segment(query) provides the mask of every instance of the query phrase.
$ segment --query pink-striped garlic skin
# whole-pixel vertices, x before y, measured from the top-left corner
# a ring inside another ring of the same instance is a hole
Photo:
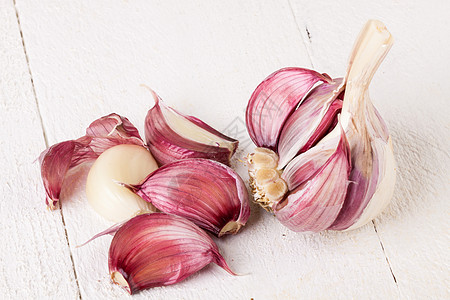
[[[336,116],[341,111],[342,105],[342,100],[337,98],[341,95],[343,90],[342,83],[343,79],[335,79],[330,83],[323,83],[313,89],[299,106],[286,121],[282,129],[277,149],[279,156],[279,168],[282,169],[298,154],[306,151],[314,145],[328,133],[332,125],[335,125]]]
[[[41,174],[46,194],[46,201],[47,207],[51,210],[57,209],[62,186],[65,176],[69,170],[83,163],[92,161],[98,158],[103,152],[112,147],[121,144],[133,144],[146,147],[137,130],[128,119],[119,115],[113,113],[93,121],[86,130],[86,135],[76,140],[71,140],[58,143],[50,147],[41,153],[39,159],[41,170]]]
[[[326,74],[321,74],[309,69],[299,68],[285,68],[275,72],[267,77],[264,81],[259,84],[249,100],[246,112],[246,122],[248,133],[255,144],[259,147],[264,147],[272,150],[276,150],[280,133],[285,122],[314,85],[320,81],[331,83],[331,78]]]
[[[123,287],[132,295],[141,290],[161,286],[165,286],[177,283],[200,270],[210,263],[215,263],[231,274],[236,275],[228,266],[215,243],[206,233],[193,223],[181,217],[162,213],[138,215],[121,226],[114,236],[109,251],[109,272],[113,281]]]
[[[212,160],[193,158],[195,159],[186,159],[167,164],[153,172],[139,185],[131,187],[137,194],[163,212],[174,214],[188,219],[204,229],[209,231],[218,236],[237,233],[241,227],[245,225],[250,215],[250,209],[247,190],[243,181],[239,175],[228,166]]]
[[[164,104],[157,94],[151,90],[155,101],[154,107],[149,110],[145,120],[145,136],[147,144],[153,155],[160,165],[164,165],[181,159],[192,158],[200,158],[211,159],[229,165],[231,157],[235,152],[238,146],[238,141],[222,134],[197,118],[190,116],[186,116]],[[178,123],[183,125],[176,126]]]
[[[320,168],[316,170],[317,166],[321,165],[323,159],[317,155],[312,155],[307,152],[321,152],[324,150],[319,147],[314,147],[299,156],[307,155],[313,159],[317,157],[318,161],[313,163],[309,160],[298,160],[306,165],[297,164],[292,168],[297,170],[283,176],[289,182],[293,181],[291,177],[296,177],[296,187],[288,193],[284,199],[274,205],[273,211],[280,222],[293,231],[302,232],[317,232],[328,229],[338,215],[344,202],[347,191],[348,183],[348,178],[351,168],[351,163],[349,147],[347,140],[343,131],[341,129],[341,135],[337,147],[334,152],[325,162]],[[314,174],[310,177],[300,179],[296,174],[297,172],[304,176],[303,174]]]

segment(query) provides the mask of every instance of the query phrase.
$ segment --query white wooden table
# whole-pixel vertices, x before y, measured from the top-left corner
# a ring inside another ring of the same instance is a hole
[[[0,0],[0,192],[2,196],[0,204],[0,299],[105,299],[130,298],[125,291],[111,284],[107,268],[107,251],[112,237],[103,237],[82,248],[75,247],[110,225],[89,207],[84,193],[85,169],[81,177],[71,176],[63,189],[62,210],[46,211],[38,164],[33,162],[42,150],[53,143],[79,137],[92,120],[114,111],[129,118],[143,134],[144,117],[153,102],[149,93],[139,85],[143,83],[155,89],[168,104],[187,114],[195,115],[225,133],[240,139],[242,147],[237,156],[242,157],[252,149],[243,121],[246,103],[257,84],[273,71],[286,66],[312,67],[335,77],[343,75],[353,41],[367,19],[378,18],[385,23],[397,41],[376,76],[371,88],[372,98],[391,129],[398,166],[398,180],[392,204],[378,219],[356,231],[313,234],[294,233],[285,228],[271,215],[253,205],[250,222],[239,235],[216,240],[233,271],[248,275],[232,277],[214,264],[176,285],[144,291],[132,297],[141,299],[449,299],[450,274],[449,267],[449,196],[450,140],[449,135],[450,1],[330,1],[104,1]],[[247,178],[244,166],[236,164],[241,176]]]

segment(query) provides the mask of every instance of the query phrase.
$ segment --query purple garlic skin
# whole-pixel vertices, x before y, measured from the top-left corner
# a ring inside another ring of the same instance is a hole
[[[181,217],[160,213],[138,215],[123,224],[115,234],[109,250],[109,272],[114,283],[124,287],[131,295],[141,290],[161,286],[165,286],[177,283],[200,270],[210,263],[215,263],[232,275],[236,275],[228,266],[215,243],[206,233],[193,223]]]
[[[151,91],[155,101],[154,107],[149,110],[145,120],[145,135],[148,146],[153,155],[160,165],[164,165],[181,159],[192,158],[202,158],[214,160],[229,165],[231,157],[235,152],[238,146],[238,141],[222,134],[205,123],[198,119],[192,116],[187,116],[165,105],[155,92]]]
[[[122,144],[133,144],[146,147],[138,132],[128,119],[119,115],[113,113],[96,120],[86,129],[86,135],[76,140],[71,140],[58,143],[50,147],[41,153],[39,159],[41,170],[41,175],[46,193],[46,202],[47,206],[51,211],[58,207],[62,184],[68,171],[83,163],[93,161],[99,157],[104,151],[114,146]]]
[[[141,184],[134,186],[129,186],[135,193],[163,212],[177,215],[186,218],[202,228],[211,232],[218,236],[226,234],[236,234],[242,226],[246,224],[250,214],[250,209],[247,190],[243,181],[235,171],[225,165],[215,161],[204,159],[193,158],[177,161],[163,166],[150,174]]]

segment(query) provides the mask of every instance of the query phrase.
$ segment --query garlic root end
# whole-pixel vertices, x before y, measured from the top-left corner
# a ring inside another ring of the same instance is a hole
[[[124,288],[131,294],[132,294],[129,284],[121,273],[117,271],[115,271],[111,273],[111,278],[114,283]]]

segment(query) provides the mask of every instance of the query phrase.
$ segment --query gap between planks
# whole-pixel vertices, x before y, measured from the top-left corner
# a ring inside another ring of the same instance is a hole
[[[19,15],[18,9],[16,4],[16,0],[13,0],[14,7],[17,21],[19,29],[24,53],[26,60],[28,71],[30,78],[32,89],[39,118],[46,148],[50,147],[49,145],[44,124],[37,96],[33,78],[29,61],[29,59],[25,44],[22,28]],[[64,216],[62,211],[62,207],[60,202],[58,202],[60,207],[59,211],[60,213],[62,224],[63,224],[66,241],[69,248],[70,258],[74,275],[75,281],[76,281],[77,289],[78,299],[82,300],[81,292],[78,280],[71,248],[66,227]]]
[[[314,69],[314,63],[312,57],[310,44],[311,44],[310,32],[305,23],[305,26],[304,24],[305,29],[303,31],[300,27],[299,23],[294,12],[293,8],[291,4],[291,0],[287,0],[289,8],[293,17],[299,33],[302,38],[302,41],[306,49],[312,68]],[[381,248],[382,251],[385,258],[391,274],[397,288],[397,292],[399,292],[399,289],[397,281],[390,262],[385,251],[385,249],[379,233],[378,233],[376,225],[374,221],[374,220],[370,221],[372,222],[373,228],[376,234],[380,244]],[[305,35],[306,32],[306,37]]]
[[[292,6],[290,0],[287,0],[288,4],[290,10],[300,36],[302,37],[302,43],[304,44],[312,69],[316,69],[312,58],[311,47],[310,49],[309,45],[311,42],[311,37],[310,33],[308,29],[305,24],[305,30],[303,31],[300,27],[299,22],[298,22]],[[306,31],[307,36],[303,35]]]

